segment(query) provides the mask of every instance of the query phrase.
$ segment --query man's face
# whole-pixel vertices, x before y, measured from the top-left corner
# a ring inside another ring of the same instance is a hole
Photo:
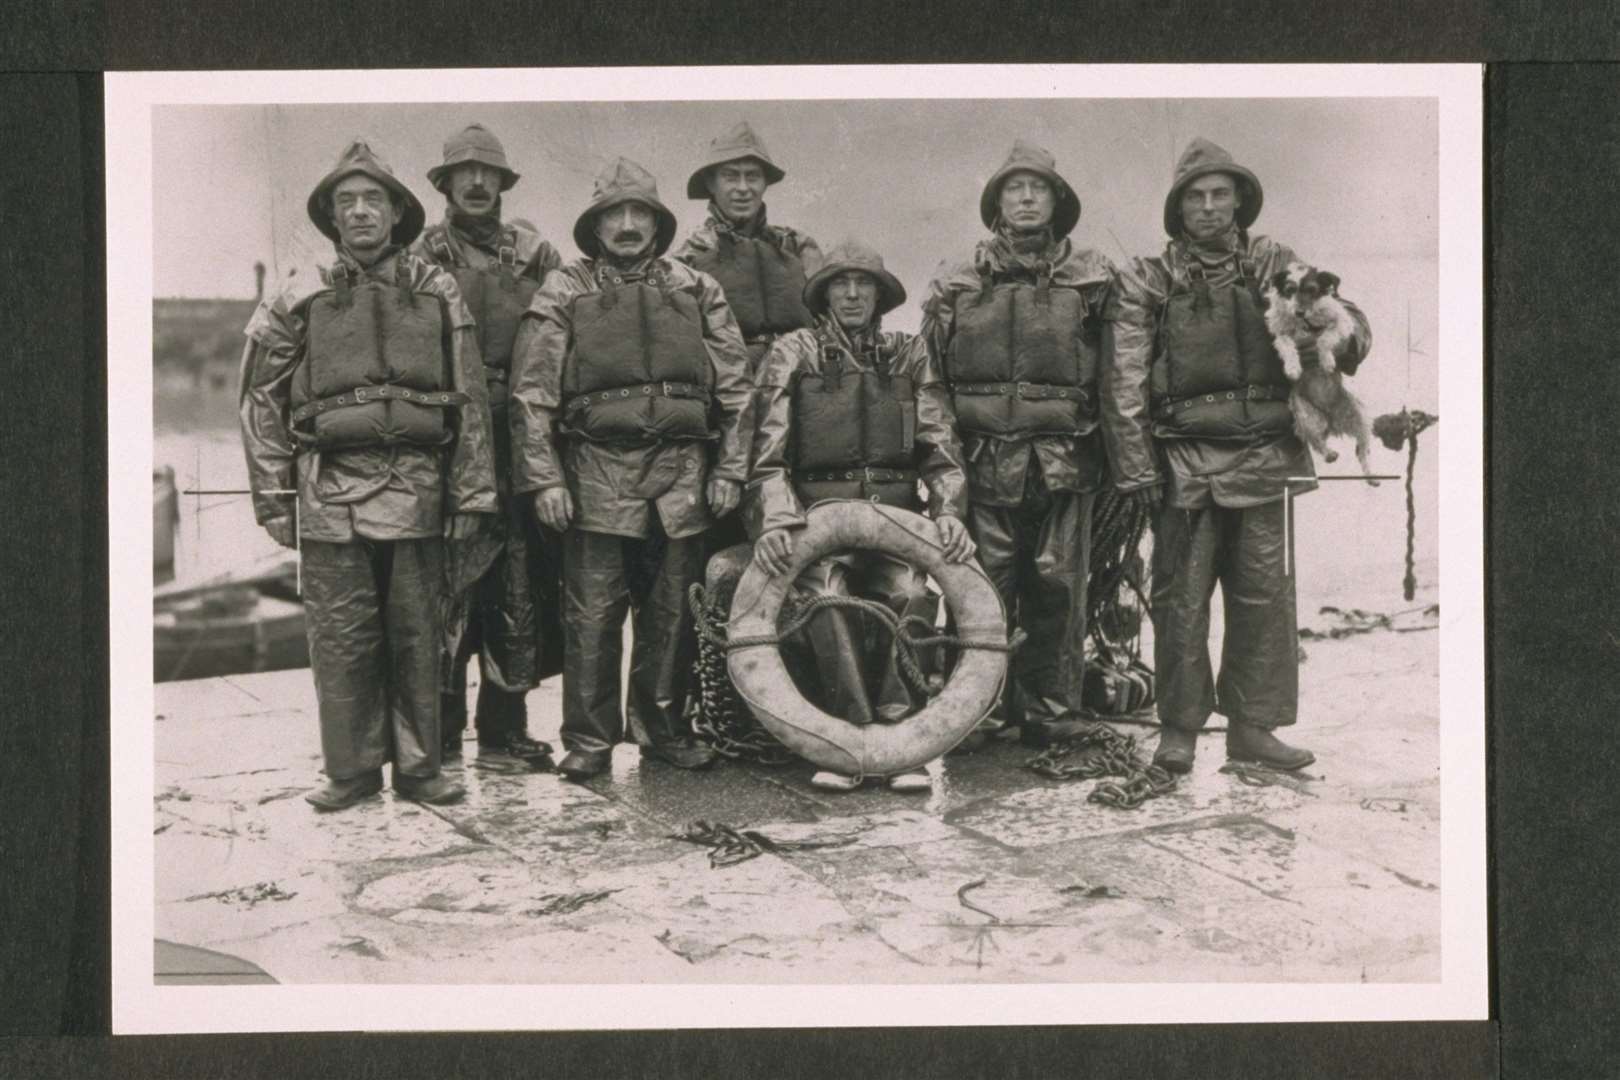
[[[729,220],[739,223],[751,220],[763,204],[763,198],[767,185],[765,173],[761,164],[751,159],[721,163],[711,170],[708,177],[708,188],[712,199]]]
[[[402,218],[402,209],[396,205],[390,193],[378,182],[363,174],[353,174],[337,182],[332,192],[333,218],[343,244],[355,251],[363,253],[377,250],[387,243],[393,228]]]
[[[604,251],[620,259],[633,259],[650,251],[656,238],[656,216],[651,207],[636,201],[628,201],[608,208],[597,215],[595,226],[595,233]]]
[[[873,275],[863,271],[852,270],[842,272],[833,277],[827,288],[828,309],[840,326],[849,331],[857,331],[868,325],[875,315],[879,291],[878,284]]]
[[[1056,194],[1048,180],[1031,171],[1015,171],[1003,182],[1000,194],[1000,211],[1002,219],[1017,232],[1035,232],[1047,226],[1052,220],[1056,203]]]
[[[1236,211],[1241,205],[1241,195],[1234,177],[1224,173],[1212,173],[1192,181],[1184,188],[1181,198],[1181,213],[1184,230],[1192,239],[1206,239],[1222,232],[1232,224]]]
[[[484,163],[474,162],[465,162],[454,167],[448,175],[448,190],[452,204],[465,213],[477,216],[488,214],[494,211],[501,190],[502,176],[501,171]]]

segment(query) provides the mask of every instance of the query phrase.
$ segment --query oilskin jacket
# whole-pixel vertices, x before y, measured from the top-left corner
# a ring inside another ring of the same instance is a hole
[[[490,419],[480,366],[476,330],[453,277],[427,262],[391,247],[368,266],[340,247],[337,260],[314,280],[290,282],[280,295],[260,305],[247,326],[239,389],[239,411],[256,518],[261,524],[292,513],[288,500],[271,492],[297,487],[299,532],[306,539],[345,544],[360,536],[381,541],[441,536],[445,513],[496,513],[496,484]],[[383,360],[402,389],[380,400],[332,405],[294,424],[298,408],[328,402],[349,368],[368,370],[378,362],[380,340]],[[461,405],[421,405],[402,396],[426,391],[428,377]],[[377,439],[350,439],[350,445],[321,445],[334,427],[375,432]],[[359,323],[382,333],[349,332]],[[336,302],[344,287],[349,294],[347,307]]]
[[[1123,275],[1107,328],[1112,335],[1112,359],[1103,376],[1104,430],[1116,487],[1127,492],[1169,481],[1169,504],[1179,508],[1256,506],[1283,498],[1287,476],[1315,476],[1311,454],[1294,432],[1287,401],[1288,385],[1266,330],[1258,296],[1263,283],[1298,259],[1291,249],[1270,239],[1237,231],[1197,244],[1182,236],[1168,244],[1162,256],[1135,260]],[[1371,347],[1371,333],[1363,312],[1346,300],[1356,330],[1336,354],[1336,367],[1352,375]],[[1292,485],[1296,495],[1315,488],[1313,483]],[[1309,360],[1309,345],[1301,344],[1302,359]]]
[[[927,487],[930,516],[967,517],[966,479],[950,399],[933,358],[922,342],[911,335],[871,328],[852,336],[826,315],[811,327],[778,338],[756,376],[754,462],[743,504],[746,525],[753,537],[775,528],[803,526],[807,506],[826,498],[860,498],[918,510],[917,480]]]
[[[752,384],[740,334],[720,286],[711,277],[665,257],[621,267],[605,259],[580,259],[549,276],[524,316],[514,351],[510,414],[513,445],[513,490],[521,494],[567,484],[577,506],[574,528],[640,538],[650,535],[651,514],[656,512],[667,536],[678,538],[701,533],[713,523],[703,489],[708,474],[745,484],[753,426]]]
[[[790,228],[768,224],[764,207],[750,223],[734,226],[712,202],[706,222],[682,244],[673,257],[715,278],[722,287],[750,351],[750,358],[756,365],[775,336],[811,325],[812,318],[801,297],[807,278],[821,266],[821,252],[814,240]]]
[[[561,629],[558,620],[558,552],[543,540],[524,501],[511,498],[510,426],[506,406],[512,348],[521,319],[544,277],[561,265],[557,251],[524,221],[503,222],[486,237],[477,237],[456,225],[454,212],[447,210],[444,221],[428,228],[410,250],[453,274],[477,326],[493,425],[497,479],[503,503],[500,526],[456,547],[448,564],[454,591],[470,590],[470,609],[457,611],[449,621],[453,667],[459,680],[461,664],[476,648],[480,663],[479,725],[484,735],[495,734],[500,723],[491,690],[517,693],[537,686],[542,678],[560,671]],[[457,696],[449,707],[464,712],[466,703]]]
[[[412,253],[451,272],[477,327],[492,411],[504,408],[513,344],[522,318],[545,276],[562,264],[556,249],[525,221],[504,222],[491,239],[481,241],[456,228],[448,211],[445,220],[427,228],[412,246]],[[497,432],[497,438],[504,441],[504,434]]]
[[[1064,238],[1035,253],[1017,253],[1007,239],[998,235],[980,243],[970,261],[942,267],[928,289],[920,332],[952,390],[973,502],[997,506],[1016,506],[1024,500],[1027,468],[1034,457],[1047,491],[1089,492],[1101,487],[1105,478],[1102,441],[1098,433],[1097,374],[1101,366],[1102,320],[1112,297],[1116,273],[1111,261],[1096,251],[1075,248]]]

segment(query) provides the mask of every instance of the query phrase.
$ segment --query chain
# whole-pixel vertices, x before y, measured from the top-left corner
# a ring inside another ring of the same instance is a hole
[[[723,756],[737,760],[747,760],[770,766],[789,764],[796,757],[770,731],[760,724],[738,696],[729,676],[723,632],[726,625],[729,598],[718,591],[704,603],[693,605],[693,613],[699,636],[697,669],[698,691],[697,706],[693,716],[693,730]]]
[[[1121,734],[1104,723],[1094,723],[1053,744],[1024,766],[1040,775],[1055,780],[1100,779],[1087,801],[1122,809],[1135,809],[1147,801],[1175,791],[1177,779],[1159,766],[1145,763],[1139,751],[1135,736]]]

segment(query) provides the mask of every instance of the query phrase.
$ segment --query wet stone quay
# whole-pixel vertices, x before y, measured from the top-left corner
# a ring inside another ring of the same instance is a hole
[[[313,688],[307,670],[220,678],[157,686],[155,821],[156,938],[242,957],[282,983],[1263,981],[1408,982],[1440,977],[1438,634],[1384,631],[1311,642],[1301,673],[1306,716],[1291,735],[1318,755],[1301,774],[1226,772],[1221,733],[1202,736],[1195,770],[1174,792],[1129,811],[1087,802],[1094,780],[1046,780],[1023,766],[1037,752],[1012,740],[935,766],[929,795],[896,794],[877,784],[842,796],[810,788],[808,764],[768,768],[725,761],[709,773],[687,774],[620,746],[611,773],[581,786],[467,746],[449,768],[469,789],[464,803],[432,809],[382,794],[340,814],[316,814],[300,796],[321,780]],[[553,682],[530,695],[531,733],[556,742],[559,690]],[[1152,729],[1120,725],[1152,750]],[[680,838],[703,821],[710,844]]]

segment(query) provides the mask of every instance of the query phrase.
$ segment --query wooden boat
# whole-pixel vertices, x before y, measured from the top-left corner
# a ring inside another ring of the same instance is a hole
[[[160,580],[172,580],[175,558],[175,544],[179,518],[178,495],[173,467],[164,466],[153,470],[153,493],[154,497],[153,546],[154,575]]]
[[[198,583],[170,583],[154,591],[154,681],[170,681],[309,666],[304,609],[296,591],[296,562],[293,552],[279,552],[241,571],[233,571]]]

